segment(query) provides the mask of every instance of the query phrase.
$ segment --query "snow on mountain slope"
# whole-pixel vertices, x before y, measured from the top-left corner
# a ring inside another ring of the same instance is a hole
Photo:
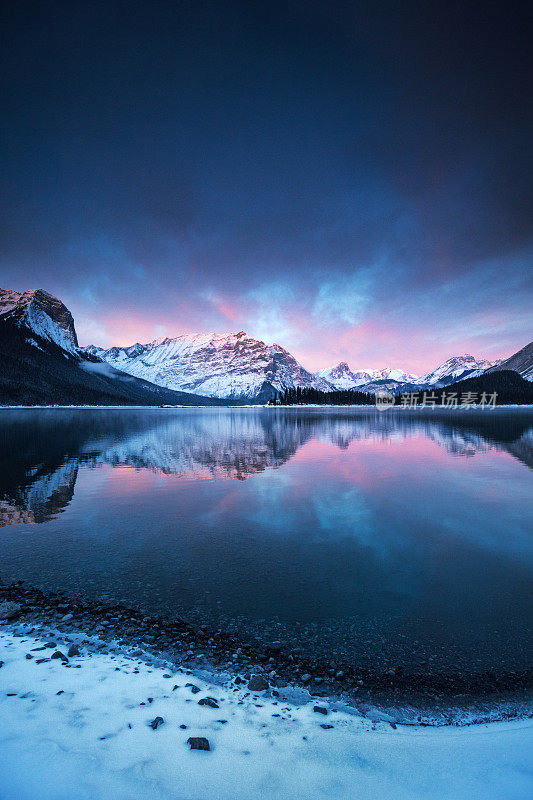
[[[491,372],[501,370],[513,370],[519,373],[525,380],[533,381],[533,341],[508,358],[498,362],[486,371]]]
[[[327,381],[336,389],[340,390],[351,389],[357,387],[371,379],[371,374],[367,371],[352,372],[346,362],[341,362],[334,367],[322,369],[316,373],[317,377]]]
[[[67,352],[74,353],[78,351],[78,343],[72,316],[64,304],[59,300],[42,289],[33,290],[20,293],[16,291],[0,289],[0,317],[15,323],[18,328],[26,328],[41,338],[55,343]]]
[[[335,388],[340,390],[356,388],[364,388],[368,385],[373,384],[377,381],[391,381],[405,383],[414,383],[418,381],[418,377],[397,368],[369,369],[363,369],[353,372],[346,362],[341,362],[337,366],[320,370],[316,375],[325,380]]]
[[[274,392],[298,386],[321,389],[328,392],[331,388],[327,382],[304,369],[289,352],[275,344],[269,345],[248,336],[244,331],[228,334],[196,334],[160,339],[144,345],[137,343],[128,347],[113,347],[107,350],[90,346],[85,350],[98,356],[122,371],[164,387],[210,397],[238,399],[268,399]]]
[[[488,369],[497,368],[500,362],[489,361],[475,358],[470,354],[451,357],[445,362],[424,376],[420,377],[398,368],[366,369],[352,371],[346,362],[341,362],[337,366],[321,370],[316,375],[327,381],[336,389],[350,389],[354,388],[371,393],[383,389],[393,392],[433,386],[445,385],[462,378],[479,376]],[[515,365],[506,368],[520,370],[516,367],[521,367],[525,370],[523,376],[533,380],[533,344],[518,353],[507,361]]]
[[[207,402],[203,399],[182,393],[178,394],[119,370],[79,347],[72,316],[63,303],[45,291],[38,289],[22,293],[10,290],[0,290],[0,403],[17,405],[50,404],[136,404],[143,405],[170,404],[201,405]]]
[[[386,368],[379,370],[372,370],[370,371],[374,380],[387,380],[412,383],[418,382],[419,378],[415,375],[398,368]]]
[[[476,377],[499,362],[489,361],[482,359],[477,359],[468,354],[457,356],[452,356],[445,362],[426,375],[419,379],[419,383],[425,385],[431,385],[446,384],[467,377]]]

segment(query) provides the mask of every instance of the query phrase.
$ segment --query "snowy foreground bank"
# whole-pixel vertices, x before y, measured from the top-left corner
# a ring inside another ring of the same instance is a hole
[[[354,714],[324,708],[326,714],[314,710],[314,702],[292,704],[259,691],[210,684],[188,671],[170,673],[166,667],[150,666],[131,656],[109,652],[72,654],[68,661],[52,654],[68,652],[69,644],[62,636],[49,639],[19,636],[7,627],[0,634],[0,734],[0,800],[215,800],[368,799],[392,798],[522,800],[533,796],[533,720],[520,720],[465,727],[409,727],[370,720]],[[190,750],[189,737],[204,737],[211,750]],[[160,716],[164,723],[150,726]]]

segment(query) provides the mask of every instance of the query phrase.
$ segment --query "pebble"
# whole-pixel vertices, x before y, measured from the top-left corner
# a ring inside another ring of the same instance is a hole
[[[191,750],[197,750],[210,751],[210,745],[208,739],[204,737],[189,737],[186,744],[189,744]]]
[[[208,706],[212,708],[219,708],[219,706],[215,699],[210,697],[205,697],[198,701],[198,705],[205,706],[203,705]]]
[[[269,684],[266,679],[257,675],[255,675],[250,678],[248,685],[248,689],[251,691],[263,691],[269,689]]]
[[[163,724],[164,724],[164,720],[162,717],[158,716],[156,718],[149,723],[149,728],[150,727],[154,730],[155,730]]]
[[[68,661],[67,655],[66,657],[61,651],[56,651],[52,654],[51,659],[61,659],[64,663]]]

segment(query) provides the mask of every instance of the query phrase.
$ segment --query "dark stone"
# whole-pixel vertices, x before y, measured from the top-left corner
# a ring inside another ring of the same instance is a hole
[[[80,655],[80,651],[78,646],[74,644],[70,646],[70,647],[67,654],[69,658],[78,656]]]
[[[323,723],[319,726],[324,729],[332,729],[334,726],[330,724],[327,724]]]
[[[248,689],[251,691],[263,691],[269,689],[269,684],[266,679],[257,675],[253,675],[248,684]]]
[[[187,725],[183,724],[182,723],[179,727],[184,730],[187,729]]]
[[[189,737],[187,742],[190,746],[190,750],[197,750],[210,751],[210,745],[208,740],[204,737]]]
[[[320,714],[327,715],[327,708],[314,705],[316,706],[313,707],[313,711]]]
[[[29,660],[33,659],[33,656],[29,653],[28,654],[27,653],[25,657],[28,661]]]
[[[197,686],[191,683],[186,683],[186,687],[189,687],[191,691],[194,694],[198,694],[196,693],[200,692],[200,688]]]
[[[52,654],[51,659],[60,659],[64,662],[68,661],[68,658],[60,651],[56,651]]]
[[[219,706],[215,699],[210,697],[205,697],[198,701],[198,704],[204,706],[208,706],[212,708],[219,708]]]
[[[162,717],[158,716],[156,718],[149,723],[149,725],[153,730],[157,730],[157,728],[163,724],[164,724],[164,720]]]

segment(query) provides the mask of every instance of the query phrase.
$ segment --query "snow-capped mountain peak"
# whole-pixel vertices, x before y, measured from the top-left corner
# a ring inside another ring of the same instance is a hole
[[[43,339],[54,342],[66,351],[74,353],[78,348],[78,343],[72,315],[65,305],[55,297],[42,289],[29,290],[23,293],[11,290],[0,289],[0,316],[20,327],[26,328],[34,334]]]
[[[441,383],[448,383],[462,378],[478,376],[498,362],[477,359],[470,354],[451,356],[448,360],[420,379],[420,383],[424,384],[433,385]]]
[[[414,383],[418,381],[419,377],[400,368],[394,368],[386,367],[386,368],[375,370],[369,370],[375,380],[388,380],[402,382]]]
[[[143,345],[138,343],[128,347],[113,347],[106,350],[92,346],[86,349],[122,371],[174,390],[185,391],[209,397],[257,400],[270,398],[275,392],[298,386],[329,390],[331,385],[309,372],[284,348],[274,343],[269,345],[250,337],[243,331],[226,334],[187,334],[172,338],[165,337]]]
[[[360,388],[364,389],[368,384],[372,384],[377,381],[393,381],[407,383],[417,382],[418,377],[398,368],[390,368],[388,367],[379,369],[369,368],[364,368],[354,371],[351,370],[347,362],[341,362],[334,367],[324,369],[319,371],[316,375],[328,381],[334,388],[341,390],[343,389]]]
[[[370,374],[366,371],[352,372],[347,362],[343,361],[333,367],[322,369],[316,373],[317,377],[327,381],[334,388],[340,390],[351,389],[361,385],[371,378]]]

